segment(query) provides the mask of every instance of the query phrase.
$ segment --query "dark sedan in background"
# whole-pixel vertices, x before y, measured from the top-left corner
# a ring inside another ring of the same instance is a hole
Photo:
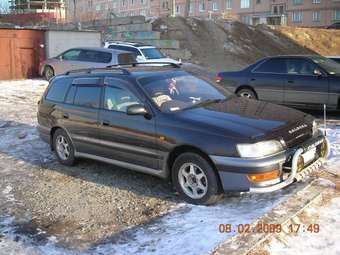
[[[281,56],[264,58],[240,71],[232,72],[222,72],[217,75],[216,82],[238,95],[237,96],[273,102],[299,108],[322,109],[324,103],[330,109],[339,109],[340,87],[340,65],[334,61],[324,57],[315,55],[316,56]]]

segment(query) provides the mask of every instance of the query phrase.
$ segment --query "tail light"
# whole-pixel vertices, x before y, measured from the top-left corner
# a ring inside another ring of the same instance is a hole
[[[219,75],[217,75],[215,79],[216,83],[220,83],[222,81],[222,77]]]

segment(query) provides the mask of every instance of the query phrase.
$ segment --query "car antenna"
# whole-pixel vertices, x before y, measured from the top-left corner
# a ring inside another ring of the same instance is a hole
[[[324,119],[324,135],[327,136],[327,131],[326,130],[327,126],[326,121],[326,105],[325,103],[323,107],[324,113],[323,112],[324,117],[323,115]]]

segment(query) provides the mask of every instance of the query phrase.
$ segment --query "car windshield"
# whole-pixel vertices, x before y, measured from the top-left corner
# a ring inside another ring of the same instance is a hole
[[[144,55],[146,59],[158,59],[166,57],[156,48],[143,48],[145,49],[141,49],[141,50]]]
[[[335,61],[324,57],[318,56],[314,57],[311,57],[312,61],[320,66],[324,69],[330,74],[335,75],[340,75],[340,64],[336,62]]]
[[[190,108],[197,107],[226,99],[229,94],[227,91],[218,89],[214,86],[206,81],[191,75],[185,72],[181,73],[160,74],[156,76],[141,78],[139,82],[149,96],[162,112],[173,112]]]

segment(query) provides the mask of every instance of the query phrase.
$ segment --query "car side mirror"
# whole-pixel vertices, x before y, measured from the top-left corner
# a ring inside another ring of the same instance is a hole
[[[140,55],[139,55],[136,57],[136,61],[139,62],[144,62],[145,61],[143,57]]]
[[[127,107],[127,114],[130,115],[141,115],[146,116],[150,114],[148,112],[144,105],[138,104],[133,104],[135,105],[131,105]]]
[[[314,75],[318,77],[322,77],[323,75],[323,74],[319,69],[315,69],[313,73],[314,73]]]

